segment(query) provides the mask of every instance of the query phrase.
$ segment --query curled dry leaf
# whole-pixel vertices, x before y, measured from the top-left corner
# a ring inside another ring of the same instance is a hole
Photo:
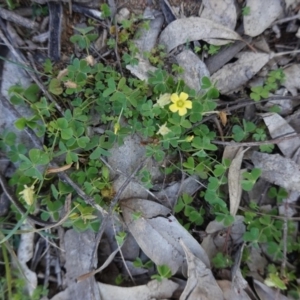
[[[290,91],[293,96],[297,96],[297,90],[300,90],[300,64],[294,64],[285,69],[284,68],[285,80],[282,84],[284,86]]]
[[[159,43],[166,47],[167,52],[169,52],[176,47],[187,42],[212,38],[217,39],[223,39],[215,43],[215,40],[213,44],[223,45],[235,40],[241,40],[241,38],[238,34],[222,25],[210,20],[202,18],[196,17],[189,17],[191,18],[179,19],[174,21],[167,26],[162,32],[160,36]]]
[[[267,300],[275,300],[273,299],[280,300],[288,300],[288,298],[283,295],[278,293],[278,289],[273,289],[262,283],[257,280],[254,280],[254,287],[256,292],[260,299]]]
[[[231,0],[219,1],[221,0],[204,0],[203,2],[204,8],[201,14],[201,17],[206,19],[211,20],[226,27],[227,28],[234,30],[235,26],[236,26],[237,16],[236,12],[235,1]],[[215,40],[205,40],[209,43],[210,43],[214,44]]]
[[[33,255],[34,243],[34,236],[35,236],[34,232],[29,232],[21,234],[20,243],[18,249],[18,257],[19,263],[26,278],[25,282],[26,284],[26,288],[30,296],[31,295],[32,295],[37,286],[37,274],[29,269],[27,265],[28,261],[32,259]],[[23,226],[22,224],[22,230],[32,230],[32,226],[28,224],[24,224]]]
[[[211,221],[208,225],[205,231],[207,235],[203,240],[201,244],[202,248],[204,249],[208,256],[210,260],[220,251],[224,248],[225,242],[227,247],[239,244],[242,242],[242,238],[245,231],[246,230],[244,222],[244,217],[240,216],[235,216],[235,220],[231,227],[226,227],[223,223],[215,221]],[[230,239],[227,238],[230,237]]]
[[[67,170],[71,167],[73,163],[69,164],[68,164],[61,167],[55,168],[49,168],[46,170],[46,174],[57,173],[62,172]]]
[[[244,154],[249,148],[243,150],[243,148],[240,148],[235,157],[232,161],[230,167],[229,166],[228,179],[229,194],[230,202],[230,214],[234,216],[236,215],[240,202],[242,192],[241,181],[241,171],[240,173],[243,156]]]
[[[272,138],[274,139],[278,137],[295,135],[295,138],[293,139],[284,140],[277,144],[281,151],[285,157],[292,158],[295,153],[300,147],[300,139],[297,135],[297,133],[293,128],[293,127],[288,124],[286,120],[276,113],[269,113],[267,114],[263,114],[263,119],[267,127]],[[300,73],[300,68],[299,71]]]
[[[260,34],[274,22],[283,12],[283,7],[280,0],[263,0],[265,1],[257,0],[247,0],[246,6],[250,8],[250,14],[244,16],[244,24],[245,34],[254,37]]]
[[[248,81],[268,62],[270,58],[269,54],[263,53],[245,52],[240,55],[238,60],[236,62],[228,64],[216,72],[211,77],[212,81],[216,82],[216,86],[222,94],[227,94],[239,88]]]
[[[143,300],[156,299],[170,299],[177,288],[178,284],[170,280],[164,279],[160,282],[156,280],[151,281],[146,285],[131,287],[123,287],[105,284],[98,281],[98,286],[99,292],[101,296],[101,300],[112,300],[135,299]]]
[[[282,156],[277,154],[273,155],[258,152],[254,151],[251,158],[253,163],[254,163],[255,167],[260,168],[262,171],[261,177],[270,182],[280,186],[284,188],[289,191],[296,191],[300,192],[300,176],[299,165],[292,160],[287,158],[282,157]]]
[[[203,261],[204,264],[209,267],[210,263],[206,253],[194,238],[189,233],[177,220],[175,217],[170,214],[171,211],[167,208],[157,203],[148,200],[140,199],[128,199],[121,201],[120,205],[122,209],[124,220],[129,230],[135,238],[140,247],[149,258],[157,265],[168,265],[174,275],[181,267],[186,268],[184,256],[184,251],[178,242],[181,238],[184,243],[188,244],[193,254]],[[137,218],[134,213],[141,214]]]
[[[224,298],[222,299],[227,300],[249,300],[251,299],[244,290],[237,292],[236,291],[233,287],[231,282],[226,280],[219,280],[217,282],[223,293]]]
[[[199,58],[195,53],[190,50],[185,50],[176,56],[177,63],[180,66],[184,69],[184,73],[180,74],[180,79],[183,79],[187,85],[191,88],[197,90],[195,91],[200,91],[201,88],[200,83],[203,76],[205,76],[209,77],[210,75],[209,71],[207,70],[206,66]]]
[[[192,300],[201,299],[214,300],[223,299],[223,295],[222,291],[218,285],[210,269],[198,258],[190,251],[184,242],[180,239],[180,243],[185,253],[188,266],[188,278],[186,286],[182,294],[181,295],[180,300]]]

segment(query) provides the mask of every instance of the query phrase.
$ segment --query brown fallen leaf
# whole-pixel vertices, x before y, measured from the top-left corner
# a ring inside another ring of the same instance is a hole
[[[47,169],[46,174],[49,174],[62,172],[67,170],[71,168],[69,167],[71,167],[73,163],[69,164],[68,164],[58,168],[51,168]]]

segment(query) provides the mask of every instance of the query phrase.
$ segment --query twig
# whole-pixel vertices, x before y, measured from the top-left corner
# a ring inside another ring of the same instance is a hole
[[[96,256],[98,245],[101,239],[107,225],[108,221],[108,219],[111,215],[121,195],[127,186],[131,181],[134,177],[137,172],[142,168],[145,162],[145,160],[143,160],[140,164],[124,182],[112,200],[109,209],[109,213],[105,215],[102,221],[101,226],[97,234],[96,239],[95,246],[92,254],[90,266],[91,269],[93,265],[96,260]]]
[[[8,21],[10,21],[17,24],[30,29],[38,29],[39,26],[38,23],[23,17],[11,11],[4,9],[0,7],[0,17]]]
[[[299,138],[300,136],[300,134],[295,134],[291,135],[280,137],[273,139],[265,141],[255,142],[244,142],[240,143],[234,142],[226,142],[215,140],[214,140],[210,142],[217,145],[232,146],[244,146],[248,147],[264,145],[271,144],[277,144],[283,141],[289,140],[295,138]]]

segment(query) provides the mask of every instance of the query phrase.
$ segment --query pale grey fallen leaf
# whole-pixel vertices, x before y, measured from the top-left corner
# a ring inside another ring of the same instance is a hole
[[[249,259],[247,259],[246,263],[251,273],[251,277],[252,277],[257,280],[263,280],[261,274],[264,274],[264,271],[268,264],[268,262],[265,256],[262,252],[261,248],[258,248],[251,246],[250,247]]]
[[[236,41],[230,45],[227,46],[222,48],[218,53],[208,57],[205,61],[206,66],[210,73],[211,74],[215,73],[217,71],[233,58],[238,53],[244,48],[248,45],[246,44],[251,42],[252,38],[248,37],[245,37],[243,41]]]
[[[242,242],[242,238],[246,228],[244,222],[244,217],[240,216],[235,216],[235,220],[231,227],[226,227],[222,222],[212,221],[209,223],[205,231],[207,235],[203,240],[201,244],[202,248],[204,249],[208,256],[210,260],[220,251],[224,248],[225,242],[229,247],[228,241],[234,245],[240,244]],[[227,235],[229,233],[230,238],[229,240]]]
[[[261,177],[270,182],[280,186],[284,188],[289,191],[296,191],[300,192],[300,176],[299,165],[292,160],[287,158],[285,158],[278,154],[273,155],[254,151],[252,155],[252,161],[257,169],[259,167],[262,171]]]
[[[241,180],[241,173],[240,171],[244,153],[250,148],[246,148],[244,151],[242,147],[238,150],[238,151],[234,159],[233,159],[229,168],[228,175],[228,186],[229,190],[230,206],[230,215],[235,216],[238,210],[241,198],[242,193]]]
[[[280,300],[288,300],[288,298],[283,295],[279,293],[278,294],[278,289],[275,289],[271,288],[264,284],[256,280],[254,280],[254,288],[257,294],[261,300],[275,300],[273,299]]]
[[[154,73],[157,69],[157,68],[152,66],[149,62],[149,61],[144,59],[140,56],[137,56],[138,62],[138,64],[136,65],[127,65],[126,68],[128,70],[135,76],[139,79],[143,81],[147,81],[149,77],[149,72],[150,72]]]
[[[65,290],[60,292],[51,298],[50,300],[68,300],[70,299],[69,295],[69,291],[68,288],[66,289]]]
[[[168,279],[164,279],[160,282],[156,280],[150,281],[147,285],[143,285],[134,287],[123,287],[110,285],[98,282],[98,287],[100,295],[102,300],[113,300],[136,299],[140,300],[161,299],[167,299],[171,298],[173,294],[176,290],[179,285],[174,282]]]
[[[247,0],[246,6],[250,8],[250,12],[248,15],[244,15],[243,19],[245,34],[254,37],[259,35],[273,23],[283,12],[283,7],[280,0],[263,0],[265,1],[257,0]]]
[[[193,89],[197,91],[197,92],[201,90],[201,83],[202,77],[206,76],[209,77],[210,75],[205,65],[200,59],[193,51],[189,50],[184,50],[176,56],[176,59],[179,66],[180,66],[184,69],[184,73],[180,74],[180,79],[183,79],[188,86]]]
[[[209,260],[206,253],[194,238],[190,234],[177,220],[174,216],[170,214],[170,210],[159,204],[148,200],[140,199],[128,199],[120,202],[124,220],[129,230],[135,238],[140,247],[149,258],[157,265],[168,265],[174,275],[182,266],[184,270],[186,266],[184,255],[184,251],[178,242],[180,238],[187,244],[188,244],[192,252],[208,266],[210,265]],[[140,213],[142,216],[135,217],[134,213]]]
[[[222,25],[227,28],[234,30],[235,26],[236,26],[237,16],[235,4],[235,0],[227,0],[223,1],[217,0],[203,0],[204,9],[203,10],[200,16],[201,17],[215,22]],[[215,40],[213,39],[209,39],[205,41],[212,44],[214,44]]]
[[[276,113],[267,113],[262,115],[264,121],[267,127],[272,138],[274,139],[278,137],[285,136],[290,136],[295,135],[295,138],[281,141],[276,145],[278,146],[285,157],[292,158],[297,150],[300,148],[300,139],[297,135],[297,133],[292,126],[289,125],[286,120]],[[299,71],[300,73],[300,68]]]
[[[290,91],[293,96],[297,96],[297,90],[300,90],[300,64],[294,64],[284,69],[285,79],[285,81],[281,84],[284,86]]]
[[[188,266],[188,278],[186,286],[183,292],[180,297],[180,300],[195,300],[203,298],[209,300],[214,300],[223,299],[223,295],[222,291],[218,285],[210,269],[198,258],[191,252],[186,244],[180,239],[180,243],[185,253]]]
[[[155,19],[151,20],[150,20],[148,29],[140,29],[137,33],[138,38],[135,39],[134,42],[138,49],[140,54],[143,55],[144,52],[149,52],[155,47],[159,33],[161,32],[161,29],[164,22],[164,18],[162,14],[161,13],[157,11],[153,11],[154,16],[155,14]]]
[[[237,154],[237,153],[240,148],[240,146],[228,145],[226,146],[225,147],[223,153],[222,159],[229,159],[231,162]]]
[[[143,161],[145,159],[146,149],[144,145],[142,145],[142,138],[135,134],[136,135],[131,135],[124,138],[124,143],[120,146],[116,144],[110,151],[111,155],[107,159],[108,163],[111,168],[111,176],[115,178],[113,185],[114,190],[117,191],[120,189],[123,184],[132,173]],[[141,186],[138,182],[132,180],[127,186],[122,193],[121,198],[135,197],[139,197],[146,198],[148,195],[147,190]],[[152,180],[157,180],[161,173],[160,173],[158,164],[153,159],[149,159],[145,165],[145,168],[149,171],[152,176]]]
[[[179,181],[172,184],[163,189],[158,192],[156,192],[152,193],[156,196],[156,198],[160,200],[162,204],[169,208],[174,209],[173,208],[177,202],[178,198],[179,197],[184,193],[186,193],[190,195],[193,195],[200,188],[201,184],[198,180],[198,177],[193,175],[186,178],[183,182]]]
[[[237,294],[240,294],[240,292],[245,290],[248,287],[248,283],[244,278],[241,272],[240,266],[241,264],[243,251],[245,246],[245,245],[244,241],[239,247],[234,256],[234,263],[232,267],[231,266],[231,271],[232,285]]]
[[[238,293],[233,287],[231,282],[227,280],[218,280],[217,282],[223,293],[224,298],[222,299],[227,300],[249,300],[251,299],[244,290],[240,290]]]
[[[102,300],[94,277],[92,276],[83,281],[77,283],[76,280],[79,276],[89,272],[90,271],[90,265],[93,251],[96,240],[95,239],[95,233],[89,230],[81,233],[77,232],[71,229],[66,232],[64,239],[64,242],[66,254],[66,283],[68,287],[69,293],[69,299],[76,300],[83,300],[81,299],[90,300]]]
[[[282,136],[286,136],[297,135],[296,131],[288,124],[286,120],[279,115],[275,113],[271,114],[263,114],[263,118],[266,125],[272,138],[276,138]],[[285,140],[277,144],[277,145],[285,157],[290,158],[298,164],[300,163],[300,155],[298,151],[300,148],[300,140],[298,136],[295,136],[295,139]],[[293,204],[299,199],[300,193],[296,191],[292,191],[289,195],[283,202],[279,208],[280,215],[284,215],[292,217],[297,211]]]
[[[21,229],[24,230],[28,230],[29,232],[21,234],[20,241],[17,254],[19,263],[26,278],[25,279],[25,288],[31,297],[33,293],[37,286],[38,281],[37,278],[37,274],[29,269],[27,262],[31,260],[33,256],[34,242],[34,236],[35,236],[34,232],[30,232],[31,228],[33,227],[26,222],[22,225]]]
[[[222,94],[228,94],[234,91],[239,88],[252,78],[270,59],[270,55],[265,53],[243,52],[239,57],[237,61],[226,65],[211,76],[212,81],[216,82],[216,86]]]
[[[241,40],[241,38],[238,34],[231,30],[213,21],[207,19],[196,17],[188,17],[190,18],[180,19],[176,20],[169,24],[162,32],[159,39],[159,43],[166,47],[167,52],[169,52],[176,47],[187,42],[206,39],[210,38],[221,39],[217,44],[219,45],[223,45],[235,40]]]

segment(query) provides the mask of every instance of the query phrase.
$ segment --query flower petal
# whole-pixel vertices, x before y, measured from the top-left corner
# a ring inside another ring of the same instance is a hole
[[[187,109],[184,107],[177,109],[179,110],[179,114],[180,116],[184,116],[187,112]]]
[[[184,101],[186,101],[188,98],[188,94],[187,94],[183,92],[181,92],[179,98]]]
[[[186,102],[185,100],[185,105],[184,106],[189,109],[193,108],[192,107],[192,101],[187,100]]]
[[[179,99],[178,95],[179,94],[173,93],[170,98],[172,99],[170,100],[174,103],[176,103]]]
[[[174,112],[178,111],[178,106],[175,104],[171,104],[169,107],[170,111],[176,113]]]

